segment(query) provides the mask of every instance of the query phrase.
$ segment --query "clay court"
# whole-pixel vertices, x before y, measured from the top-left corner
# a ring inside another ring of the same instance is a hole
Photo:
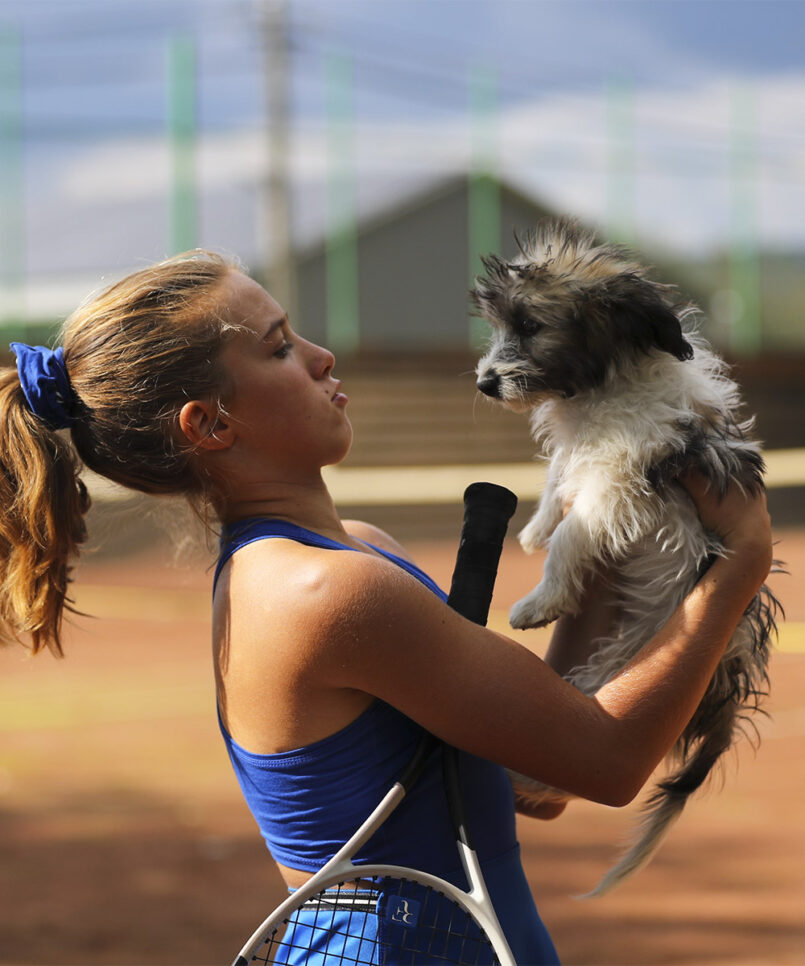
[[[0,811],[0,963],[5,964],[220,964],[230,962],[245,937],[284,891],[241,800],[216,726],[209,656],[209,576],[203,565],[188,570],[167,565],[165,552],[152,549],[133,554],[91,556],[78,571],[77,605],[95,617],[75,619],[67,637],[68,658],[60,662],[45,654],[31,662],[19,648],[0,654]],[[800,575],[805,571],[805,532],[782,530],[778,552],[798,578],[778,575],[773,583],[789,614],[772,667],[771,718],[759,723],[763,741],[756,752],[746,741],[728,767],[723,790],[712,789],[692,803],[651,866],[609,898],[585,902],[573,897],[595,885],[636,816],[637,805],[620,811],[577,801],[554,823],[520,822],[527,874],[565,964],[805,964],[805,771],[802,766],[805,725],[805,603]],[[503,630],[507,605],[530,588],[537,568],[511,540],[505,550],[493,607],[493,621]],[[455,540],[411,544],[413,556],[443,584],[450,582]],[[545,640],[540,631],[527,633],[529,645],[539,649]]]

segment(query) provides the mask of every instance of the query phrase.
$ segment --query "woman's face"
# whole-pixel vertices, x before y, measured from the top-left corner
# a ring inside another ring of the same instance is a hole
[[[351,446],[352,430],[345,409],[348,399],[340,390],[340,382],[331,376],[335,360],[329,351],[302,338],[293,331],[282,308],[261,286],[241,273],[232,271],[225,282],[220,297],[228,319],[243,328],[223,348],[220,359],[226,373],[229,389],[224,404],[230,423],[234,426],[241,452],[266,467],[286,475],[306,474],[343,459]]]

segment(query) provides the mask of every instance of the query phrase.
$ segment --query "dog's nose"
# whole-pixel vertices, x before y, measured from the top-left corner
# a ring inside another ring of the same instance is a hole
[[[500,381],[499,376],[493,372],[486,374],[477,381],[477,388],[483,393],[488,396],[495,398],[499,397],[500,391]]]

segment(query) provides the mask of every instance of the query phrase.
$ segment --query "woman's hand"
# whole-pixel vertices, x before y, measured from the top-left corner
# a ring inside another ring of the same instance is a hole
[[[771,566],[772,554],[771,523],[767,508],[765,491],[762,489],[754,493],[749,493],[737,485],[731,485],[724,497],[720,499],[715,487],[701,472],[691,469],[680,476],[679,481],[685,488],[695,504],[703,526],[719,536],[727,549],[735,553],[739,552],[756,563],[760,576],[765,578]]]

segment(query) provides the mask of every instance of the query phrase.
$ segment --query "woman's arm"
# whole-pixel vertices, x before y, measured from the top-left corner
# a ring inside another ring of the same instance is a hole
[[[361,554],[339,554],[339,568],[329,568],[306,590],[289,631],[306,651],[305,688],[357,690],[386,700],[449,743],[584,798],[619,806],[631,800],[676,740],[697,707],[725,647],[745,609],[767,573],[771,562],[770,530],[764,499],[731,492],[720,505],[700,487],[694,495],[705,525],[720,531],[730,556],[717,560],[668,622],[627,667],[591,698],[580,693],[533,653],[508,638],[466,621],[398,568],[384,560]]]
[[[564,615],[557,620],[544,659],[546,663],[562,676],[566,675],[575,667],[585,665],[595,650],[595,640],[610,634],[618,612],[614,594],[609,587],[606,573],[596,572],[589,580],[583,594],[579,611],[577,615]]]
[[[574,667],[586,664],[595,649],[595,640],[610,633],[618,611],[613,594],[608,586],[606,573],[596,572],[586,584],[579,613],[560,617],[555,624],[551,638],[544,660],[558,674],[564,676]],[[513,781],[516,811],[525,816],[545,821],[553,820],[563,814],[572,795],[563,795],[559,790],[549,799],[533,805],[533,794],[518,795],[517,781]]]

